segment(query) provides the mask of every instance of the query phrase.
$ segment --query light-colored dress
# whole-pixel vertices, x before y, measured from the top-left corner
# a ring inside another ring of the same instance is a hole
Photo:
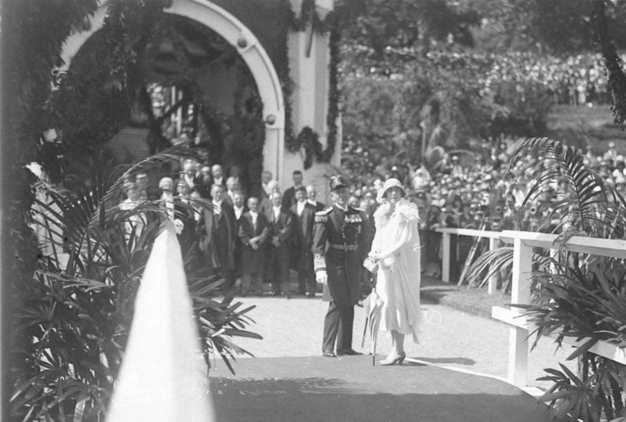
[[[376,292],[383,304],[380,325],[381,329],[387,331],[394,330],[406,335],[412,335],[414,341],[418,342],[418,332],[421,319],[420,300],[420,244],[418,228],[419,218],[419,213],[416,205],[403,199],[397,203],[393,213],[389,213],[389,205],[384,203],[377,210],[374,215],[376,227],[376,232],[372,245],[372,252],[381,257],[377,273]]]

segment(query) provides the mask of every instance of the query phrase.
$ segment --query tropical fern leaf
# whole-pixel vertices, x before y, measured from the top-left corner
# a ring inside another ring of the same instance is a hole
[[[524,201],[524,205],[537,199],[537,197],[547,190],[558,180],[563,180],[567,181],[569,192],[559,192],[560,200],[554,203],[555,212],[563,218],[568,218],[568,222],[575,225],[592,237],[608,230],[615,231],[613,224],[622,222],[614,214],[610,214],[607,210],[609,203],[608,198],[615,197],[613,190],[608,187],[600,176],[585,166],[583,158],[575,149],[560,142],[549,138],[531,138],[522,142],[513,155],[510,166],[514,166],[529,154],[549,159],[555,164],[547,168],[536,166],[531,169],[534,181],[531,185]]]

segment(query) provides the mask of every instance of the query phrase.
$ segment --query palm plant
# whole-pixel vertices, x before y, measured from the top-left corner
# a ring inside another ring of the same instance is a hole
[[[114,205],[124,179],[134,172],[147,170],[180,159],[185,150],[171,149],[141,162],[130,168],[109,186],[100,186],[80,194],[70,194],[48,189],[49,201],[38,201],[34,216],[37,224],[44,229],[48,245],[46,256],[40,256],[38,267],[32,279],[15,292],[19,310],[13,316],[13,323],[12,379],[11,414],[18,420],[99,420],[105,410],[122,357],[133,313],[134,298],[154,240],[160,231],[161,223],[167,216],[156,201],[146,201],[130,211]],[[251,354],[231,341],[234,336],[262,338],[246,328],[253,322],[247,314],[253,307],[243,307],[231,298],[219,299],[217,293],[223,281],[217,274],[191,266],[193,245],[182,245],[189,287],[199,328],[199,334],[207,364],[211,353],[218,353],[233,372],[232,361],[239,354]]]
[[[569,420],[599,421],[602,416],[611,419],[624,415],[624,393],[626,385],[626,367],[589,352],[590,348],[600,340],[608,341],[622,347],[626,347],[626,272],[623,260],[568,251],[564,246],[569,237],[576,235],[604,238],[623,238],[626,224],[626,204],[623,197],[597,174],[585,166],[583,158],[572,148],[547,138],[533,138],[522,143],[512,158],[511,166],[519,165],[520,161],[530,154],[543,158],[546,163],[532,168],[534,182],[530,185],[524,206],[536,200],[551,186],[563,180],[566,191],[559,192],[552,205],[553,232],[557,234],[557,255],[548,256],[540,251],[535,251],[532,279],[533,299],[531,304],[512,304],[525,310],[530,323],[534,324],[535,346],[541,337],[553,335],[559,347],[566,337],[588,340],[579,345],[567,359],[579,359],[580,371],[578,377],[562,365],[561,370],[546,369],[547,375],[541,379],[555,382],[544,398],[559,416]],[[480,280],[484,273],[492,274],[503,269],[510,269],[512,257],[510,250],[493,251],[477,260],[468,273],[469,279]],[[493,256],[506,257],[494,261]]]

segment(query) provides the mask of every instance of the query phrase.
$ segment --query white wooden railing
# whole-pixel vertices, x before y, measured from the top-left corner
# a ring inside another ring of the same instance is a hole
[[[454,228],[441,228],[436,230],[437,232],[442,233],[442,242],[441,246],[442,250],[442,269],[441,273],[442,281],[447,283],[450,282],[450,261],[451,255],[450,251],[451,245],[451,235],[485,238],[489,238],[489,250],[494,250],[497,246],[497,240],[500,239],[500,232],[470,229]],[[488,294],[492,294],[496,291],[498,278],[494,274],[488,281]]]
[[[461,229],[438,229],[443,234],[442,245],[442,281],[449,281],[450,235],[467,235],[499,239],[508,244],[513,244],[514,250],[511,290],[511,304],[529,304],[531,297],[531,280],[533,248],[538,247],[548,250],[555,250],[559,248],[555,243],[557,235],[532,232],[510,231],[495,232]],[[492,318],[509,325],[509,344],[507,377],[509,382],[521,388],[528,386],[528,376],[527,372],[529,347],[528,342],[530,333],[534,327],[523,315],[524,311],[517,308],[494,306],[492,310]],[[570,251],[608,257],[626,259],[626,240],[616,240],[575,236],[568,239],[564,247]],[[589,351],[626,366],[626,349],[605,341],[598,341]],[[572,338],[566,340],[568,344],[575,346],[584,343],[587,339],[579,341]]]

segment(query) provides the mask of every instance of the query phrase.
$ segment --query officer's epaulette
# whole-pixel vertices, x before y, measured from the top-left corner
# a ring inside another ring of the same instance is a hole
[[[332,207],[329,207],[329,208],[319,211],[315,213],[315,222],[320,223],[326,222],[328,217],[328,216],[332,210]]]

